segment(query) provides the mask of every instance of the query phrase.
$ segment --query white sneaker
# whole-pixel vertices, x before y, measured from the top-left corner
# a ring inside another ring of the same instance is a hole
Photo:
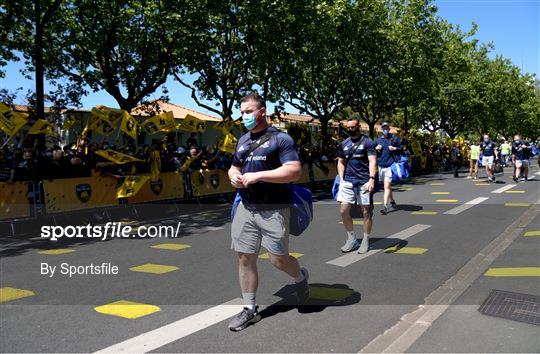
[[[358,239],[354,238],[348,238],[348,239],[345,244],[341,247],[341,251],[344,253],[347,253],[352,251],[358,248],[360,243]]]
[[[472,179],[472,177],[471,176],[467,176],[466,179]]]
[[[369,248],[369,237],[364,237],[358,250],[358,253],[363,254],[368,252]]]

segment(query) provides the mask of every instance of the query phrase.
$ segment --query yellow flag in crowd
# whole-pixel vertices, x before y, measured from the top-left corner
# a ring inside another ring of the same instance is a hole
[[[228,120],[224,120],[220,122],[219,122],[212,126],[215,129],[221,132],[225,135],[225,134],[230,133],[231,129],[235,126],[235,122],[229,119]]]
[[[100,150],[95,152],[96,154],[105,158],[110,161],[114,162],[116,164],[123,164],[131,162],[142,162],[142,160],[129,155],[125,154],[112,150],[108,149],[109,150]]]
[[[121,122],[120,127],[121,130],[135,140],[136,140],[137,136],[138,124],[137,120],[126,112],[124,112]]]
[[[90,129],[98,132],[99,134],[107,136],[111,134],[118,126],[123,116],[128,113],[124,110],[111,108],[103,106],[97,106],[91,109],[92,116],[89,128]]]
[[[130,176],[126,177],[123,183],[117,190],[117,198],[125,198],[130,197],[136,195],[144,184],[151,178],[147,175],[138,175],[136,176]]]
[[[218,149],[222,151],[230,153],[234,153],[237,142],[237,138],[233,135],[230,133],[226,133],[220,142],[218,146]]]
[[[180,130],[188,132],[196,132],[201,133],[205,132],[206,128],[206,126],[205,121],[204,121],[193,116],[188,114],[181,122],[177,127]]]
[[[27,119],[28,115],[14,111],[6,105],[0,102],[0,130],[4,131],[10,139],[27,123]]]
[[[51,123],[44,119],[38,119],[33,125],[27,133],[27,134],[32,135],[42,134],[51,135],[57,135],[55,128]]]
[[[62,127],[62,129],[66,130],[71,128],[77,121],[77,119],[73,114],[69,114],[64,121]]]
[[[166,112],[147,119],[141,124],[142,129],[144,129],[149,135],[155,134],[159,132],[168,132],[176,129],[174,117],[172,112]]]

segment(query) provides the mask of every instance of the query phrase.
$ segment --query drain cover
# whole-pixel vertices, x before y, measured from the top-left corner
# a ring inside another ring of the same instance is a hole
[[[536,325],[540,325],[540,297],[535,295],[516,293],[497,290],[492,290],[490,294],[480,307],[479,310],[482,314],[497,317],[499,317],[512,320]]]

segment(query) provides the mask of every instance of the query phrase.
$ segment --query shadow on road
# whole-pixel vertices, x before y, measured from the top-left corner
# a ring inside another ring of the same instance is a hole
[[[260,312],[262,319],[267,318],[296,309],[301,313],[311,313],[320,312],[328,307],[335,306],[349,306],[360,302],[361,298],[361,294],[344,284],[331,284],[314,283],[310,285],[310,297],[307,303],[300,305],[297,299],[295,285],[288,285],[282,288],[273,295],[281,297],[283,299],[269,306]]]

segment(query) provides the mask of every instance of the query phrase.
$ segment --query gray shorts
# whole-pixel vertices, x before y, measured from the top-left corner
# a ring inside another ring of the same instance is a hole
[[[259,211],[250,211],[245,208],[243,204],[239,204],[232,222],[231,231],[232,241],[231,248],[238,252],[249,254],[258,254],[262,245],[270,253],[277,255],[287,255],[289,252],[289,224],[290,210],[289,208]]]

